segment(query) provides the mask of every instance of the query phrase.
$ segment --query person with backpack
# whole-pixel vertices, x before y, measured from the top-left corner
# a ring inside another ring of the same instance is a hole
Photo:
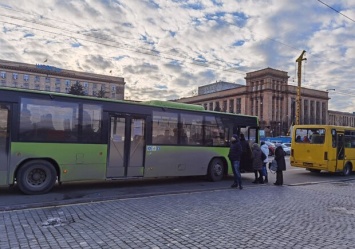
[[[252,155],[253,161],[252,161],[254,173],[255,175],[255,180],[251,183],[258,183],[262,184],[264,183],[263,179],[262,170],[263,165],[262,154],[263,153],[257,143],[254,143],[252,147]],[[259,178],[258,176],[259,173]]]
[[[269,161],[268,159],[269,151],[268,145],[263,141],[261,141],[261,151],[263,152],[262,156],[263,154],[262,160],[263,158],[263,164],[262,171],[264,178],[264,182],[267,183],[268,183],[268,176],[267,169],[267,165]]]
[[[234,134],[233,134],[231,138],[230,150],[229,151],[228,157],[231,162],[233,174],[234,176],[234,182],[231,186],[231,188],[236,188],[243,189],[242,184],[240,170],[240,160],[242,152],[242,149],[238,135]]]

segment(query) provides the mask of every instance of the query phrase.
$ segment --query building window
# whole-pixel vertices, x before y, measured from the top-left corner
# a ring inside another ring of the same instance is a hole
[[[16,80],[18,79],[18,73],[13,73],[13,79]]]
[[[35,87],[36,90],[40,90],[40,85],[38,84],[36,84]]]
[[[318,100],[316,103],[316,124],[321,124],[320,115],[320,103]]]
[[[261,96],[260,101],[260,119],[263,120],[263,99]]]
[[[315,110],[314,101],[310,101],[310,124],[315,124]]]
[[[24,81],[29,81],[29,75],[25,74],[23,76]]]
[[[116,92],[116,86],[112,86],[111,89],[112,92]]]
[[[111,93],[111,98],[115,98],[115,93]]]
[[[50,83],[50,77],[47,76],[45,79],[46,84],[47,83]]]
[[[236,101],[236,112],[237,114],[241,114],[241,98],[237,98]]]
[[[88,88],[89,86],[88,82],[84,82],[83,85],[84,88]]]
[[[50,86],[48,85],[46,85],[45,88],[46,91],[50,91]]]
[[[1,86],[6,86],[6,80],[1,80]]]
[[[66,87],[70,87],[71,85],[71,84],[70,80],[66,80],[65,83]]]
[[[55,90],[56,92],[60,92],[60,87],[56,87]]]
[[[55,83],[56,84],[60,84],[61,83],[61,79],[60,78],[56,78]]]
[[[215,107],[214,111],[221,111],[220,105],[218,101],[216,102],[215,103]]]
[[[326,103],[322,102],[322,124],[326,124],[326,112],[327,114],[326,107]],[[352,123],[352,127],[354,125],[353,121]]]
[[[210,102],[209,105],[209,110],[213,110],[213,102]]]
[[[304,100],[304,124],[309,124],[309,115],[308,110],[309,106],[308,104],[308,100]]]
[[[0,72],[0,76],[2,79],[6,79],[6,72]]]
[[[34,79],[35,82],[39,82],[40,80],[40,76],[36,75]]]
[[[234,113],[234,101],[235,100],[231,99],[229,101],[229,111],[230,113]]]
[[[93,89],[97,89],[97,83],[93,83]]]
[[[227,100],[224,100],[223,103],[223,112],[227,112]]]
[[[206,108],[208,108],[208,104],[206,103],[203,104],[205,110],[209,110]]]
[[[13,82],[13,87],[17,88],[18,87],[18,83],[17,82]]]
[[[23,86],[23,88],[29,89],[29,83],[24,83]]]

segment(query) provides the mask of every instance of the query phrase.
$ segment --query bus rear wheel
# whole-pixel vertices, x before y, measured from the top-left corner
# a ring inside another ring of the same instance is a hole
[[[214,158],[210,163],[208,169],[208,177],[211,181],[215,182],[216,181],[220,181],[223,179],[224,175],[224,164],[222,160],[218,158]]]
[[[20,190],[26,194],[42,194],[46,193],[52,189],[55,183],[57,178],[57,174],[55,169],[53,165],[47,161],[43,160],[32,160],[25,163],[19,170],[16,177],[16,180]]]
[[[352,170],[352,166],[351,165],[347,163],[344,167],[343,170],[342,174],[345,176],[351,175],[350,174]]]

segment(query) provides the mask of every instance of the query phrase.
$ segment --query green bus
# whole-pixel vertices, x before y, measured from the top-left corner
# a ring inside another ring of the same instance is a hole
[[[207,175],[211,181],[219,181],[225,176],[232,173],[227,155],[229,150],[229,139],[233,133],[243,133],[250,143],[258,142],[258,117],[208,111],[201,106],[165,101],[134,102],[113,100],[100,98],[31,90],[0,87],[0,186],[11,186],[16,184],[24,194],[42,194],[51,190],[55,184],[77,181],[169,177]]]

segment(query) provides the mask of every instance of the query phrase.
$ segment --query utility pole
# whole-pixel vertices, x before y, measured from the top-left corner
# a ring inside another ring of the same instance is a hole
[[[304,49],[303,51],[299,57],[298,57],[296,61],[298,64],[298,74],[297,72],[298,80],[297,94],[296,103],[296,117],[295,124],[298,125],[300,120],[300,111],[301,93],[301,79],[302,61],[308,59],[304,58],[303,57],[306,51]]]

